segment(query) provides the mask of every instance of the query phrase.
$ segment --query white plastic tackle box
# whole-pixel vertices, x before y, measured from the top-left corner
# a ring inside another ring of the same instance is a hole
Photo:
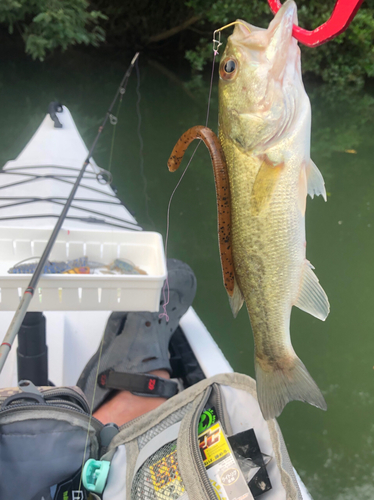
[[[49,274],[41,276],[29,308],[30,311],[71,311],[76,310],[149,311],[154,312],[159,310],[160,295],[167,272],[162,238],[160,234],[155,232],[127,231],[99,231],[67,230],[61,229],[49,258],[50,261],[65,261],[87,256],[89,260],[109,264],[117,258],[129,260],[148,274],[146,275]],[[31,278],[32,274],[9,274],[7,270],[24,259],[41,256],[51,233],[51,229],[17,228],[0,228],[0,311],[12,311],[17,308],[21,297]]]

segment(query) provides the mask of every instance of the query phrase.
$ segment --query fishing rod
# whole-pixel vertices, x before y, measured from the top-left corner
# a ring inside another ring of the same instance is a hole
[[[109,117],[112,116],[112,109],[119,95],[125,93],[128,81],[133,68],[139,56],[139,51],[134,56],[119,86],[112,102],[107,112],[89,151],[70,194],[54,228],[53,231],[30,281],[28,286],[25,291],[6,334],[0,347],[0,372],[1,372],[13,343],[14,340],[17,335],[26,314],[29,304],[33,297],[38,282],[53,246],[73,200],[82,178],[88,165],[99,138],[106,124]]]

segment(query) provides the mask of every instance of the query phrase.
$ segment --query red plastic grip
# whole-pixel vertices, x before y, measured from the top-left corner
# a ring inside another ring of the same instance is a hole
[[[356,14],[363,1],[364,0],[337,0],[333,11],[330,18],[323,24],[312,31],[307,30],[295,25],[293,28],[293,36],[301,43],[310,47],[316,47],[330,40],[346,30]],[[273,13],[277,13],[282,5],[279,0],[268,0],[269,5]]]

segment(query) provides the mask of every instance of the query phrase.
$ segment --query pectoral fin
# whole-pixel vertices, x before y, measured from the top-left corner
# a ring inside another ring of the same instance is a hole
[[[294,305],[300,309],[324,321],[328,315],[330,310],[329,302],[326,294],[321,286],[317,277],[311,268],[310,264],[307,261],[304,266],[302,278],[298,298]]]
[[[229,301],[232,312],[235,319],[244,302],[244,298],[242,293],[237,282],[236,277],[234,280],[234,287],[232,295],[229,294]]]
[[[265,158],[257,174],[252,190],[250,204],[252,215],[257,216],[270,202],[274,189],[277,184],[280,175],[283,169],[283,163],[274,166],[266,157]]]
[[[311,159],[306,168],[307,182],[307,187],[308,193],[313,200],[315,194],[317,196],[321,194],[326,202],[327,200],[325,186],[323,177],[321,173],[317,167]]]

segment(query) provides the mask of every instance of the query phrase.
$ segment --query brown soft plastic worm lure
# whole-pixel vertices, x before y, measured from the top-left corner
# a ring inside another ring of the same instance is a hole
[[[216,190],[219,246],[224,285],[230,297],[234,294],[234,279],[235,277],[233,263],[231,243],[231,211],[229,182],[226,164],[225,157],[218,138],[213,131],[206,127],[202,126],[196,126],[191,128],[182,135],[176,144],[172,152],[168,162],[169,171],[173,172],[177,170],[189,145],[195,139],[201,139],[207,147],[211,157],[214,175]]]

